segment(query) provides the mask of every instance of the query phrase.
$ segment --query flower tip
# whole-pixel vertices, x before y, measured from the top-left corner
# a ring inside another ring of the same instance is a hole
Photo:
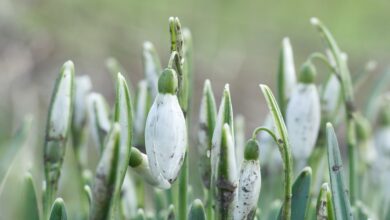
[[[317,17],[313,17],[310,19],[310,23],[314,26],[318,26],[320,23],[319,19]]]
[[[202,201],[200,199],[196,199],[194,200],[192,205],[195,207],[202,207],[203,205]]]

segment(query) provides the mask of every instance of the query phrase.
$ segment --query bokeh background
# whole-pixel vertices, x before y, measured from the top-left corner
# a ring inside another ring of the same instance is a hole
[[[258,83],[266,83],[275,89],[278,56],[281,40],[288,35],[292,42],[297,70],[310,53],[324,50],[319,37],[309,21],[312,16],[320,18],[331,30],[341,47],[348,55],[351,72],[356,73],[365,68],[367,61],[375,60],[378,66],[366,81],[368,86],[387,66],[390,59],[390,1],[383,0],[361,1],[326,1],[314,0],[274,1],[198,0],[194,1],[110,0],[71,0],[61,1],[39,0],[0,0],[0,142],[9,137],[24,116],[29,113],[34,115],[34,129],[38,132],[29,142],[29,153],[40,155],[47,108],[54,81],[61,66],[65,61],[70,59],[75,63],[76,75],[86,74],[90,76],[93,82],[93,90],[102,93],[112,104],[114,95],[113,83],[105,65],[105,60],[112,56],[118,59],[128,72],[126,76],[134,84],[143,77],[141,51],[143,42],[147,40],[153,42],[159,53],[163,66],[166,65],[169,55],[168,16],[179,16],[182,26],[189,27],[193,34],[195,59],[194,64],[195,70],[193,112],[196,116],[202,87],[205,79],[210,78],[218,101],[225,83],[230,83],[235,114],[243,114],[246,119],[246,128],[248,132],[263,122],[266,110],[263,98],[258,87]],[[40,171],[41,158],[26,162],[21,157],[16,163],[27,167],[32,166],[38,178],[44,173]],[[12,195],[12,190],[0,196],[0,204],[7,204]],[[362,99],[370,87],[364,86],[357,92]],[[0,219],[7,215],[2,213]]]

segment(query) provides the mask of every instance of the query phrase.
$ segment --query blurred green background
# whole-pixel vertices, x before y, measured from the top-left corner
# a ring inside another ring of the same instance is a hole
[[[386,68],[390,55],[390,1],[383,0],[357,1],[348,0],[340,1],[301,0],[287,1],[249,1],[219,0],[215,1],[199,0],[193,1],[109,0],[66,0],[62,1],[36,0],[0,0],[0,143],[4,142],[26,114],[31,112],[34,116],[34,129],[38,132],[31,137],[25,155],[18,157],[18,167],[33,167],[37,185],[40,189],[39,179],[43,176],[41,159],[43,132],[50,95],[57,74],[62,64],[69,59],[74,61],[77,75],[86,74],[90,75],[93,82],[93,90],[100,92],[112,103],[114,95],[113,83],[105,67],[105,59],[111,56],[116,57],[128,71],[126,77],[135,83],[143,77],[141,53],[142,43],[147,40],[153,42],[158,51],[163,65],[166,65],[169,55],[168,16],[178,16],[183,26],[190,28],[193,34],[195,58],[195,94],[193,102],[194,116],[196,116],[203,82],[208,78],[212,80],[213,87],[218,101],[225,83],[230,83],[235,114],[241,113],[246,117],[247,132],[262,123],[266,110],[258,84],[265,83],[275,88],[277,65],[280,44],[283,37],[289,36],[294,49],[296,68],[303,62],[310,53],[324,50],[318,34],[310,24],[309,19],[313,16],[320,18],[331,30],[343,50],[348,53],[349,62],[352,74],[362,70],[368,61],[375,60],[379,67],[367,81],[367,85]],[[0,206],[6,204],[11,207],[12,189],[0,196]],[[363,97],[369,87],[364,87],[359,92]],[[0,219],[6,219],[4,212]],[[7,187],[16,187],[9,183]],[[68,177],[65,171],[64,178]]]

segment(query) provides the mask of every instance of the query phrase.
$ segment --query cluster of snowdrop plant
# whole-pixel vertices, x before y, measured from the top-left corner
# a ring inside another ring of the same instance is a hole
[[[365,101],[365,107],[360,111],[355,101],[355,92],[370,73],[373,65],[368,65],[361,73],[350,74],[347,63],[347,55],[340,48],[327,28],[315,17],[310,21],[320,35],[326,47],[324,53],[316,52],[310,55],[297,72],[294,63],[292,46],[288,38],[283,39],[280,55],[276,97],[267,85],[261,84],[259,90],[263,95],[270,111],[263,125],[254,129],[251,137],[245,138],[245,125],[243,116],[234,117],[229,85],[224,86],[220,103],[217,107],[211,82],[205,79],[196,125],[190,124],[193,77],[193,50],[190,30],[181,27],[178,18],[169,18],[169,25],[171,44],[170,58],[167,65],[162,65],[152,42],[145,42],[143,46],[143,58],[145,78],[138,83],[136,90],[123,75],[123,67],[113,58],[107,59],[107,66],[116,83],[116,97],[114,105],[111,109],[102,95],[93,91],[89,76],[75,76],[74,64],[68,60],[62,67],[54,88],[48,113],[43,152],[44,177],[42,190],[36,191],[32,175],[27,172],[21,188],[23,195],[20,199],[20,219],[171,219],[188,220],[219,219],[223,220],[264,219],[302,220],[307,219],[328,220],[365,219],[390,219],[390,208],[390,96],[384,92],[390,80],[388,72],[380,77]],[[26,138],[32,119],[28,117],[15,136],[1,152],[0,189],[1,194],[10,162]],[[78,210],[69,213],[59,191],[60,181],[77,181],[83,200]],[[73,152],[77,162],[77,176],[71,180],[61,179],[65,152]],[[88,158],[87,148],[93,144],[99,157],[96,168],[91,168],[86,162]],[[343,140],[347,154],[343,163],[337,139]],[[316,66],[321,65],[326,80],[320,83]],[[192,126],[197,127],[196,144],[190,141]],[[189,148],[197,148],[198,154],[189,155]],[[197,175],[189,175],[190,172],[199,172],[199,179],[194,179]],[[190,158],[195,158],[196,166],[189,162]],[[90,136],[93,143],[87,144]]]

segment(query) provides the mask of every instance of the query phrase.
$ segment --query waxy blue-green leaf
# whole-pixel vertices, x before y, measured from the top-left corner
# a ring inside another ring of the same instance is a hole
[[[207,219],[206,216],[202,201],[198,199],[197,199],[192,202],[188,216],[188,220],[205,220]]]
[[[199,117],[198,145],[198,151],[200,155],[199,164],[199,168],[204,186],[207,188],[210,188],[211,174],[211,161],[210,157],[212,145],[212,139],[217,116],[216,109],[216,105],[214,95],[212,90],[210,81],[206,80],[204,84],[202,97],[200,106]]]
[[[130,93],[125,79],[119,72],[117,75],[116,96],[114,118],[115,122],[119,123],[121,133],[120,138],[119,155],[116,179],[116,183],[114,195],[119,196],[121,189],[122,184],[128,167],[131,149],[132,135],[132,109]]]
[[[30,132],[32,121],[32,116],[30,115],[26,117],[25,117],[21,125],[18,129],[15,134],[12,138],[7,144],[6,142],[6,147],[0,148],[0,195],[2,191],[10,169],[14,159],[20,148],[23,146],[27,139]]]
[[[110,211],[110,207],[113,203],[114,192],[117,176],[118,175],[117,171],[119,163],[119,158],[120,138],[121,132],[119,123],[115,123],[112,128],[106,140],[105,146],[104,150],[97,167],[95,178],[92,191],[92,200],[89,219],[92,220],[102,220],[106,219],[109,215]]]
[[[43,155],[46,185],[46,193],[44,201],[44,212],[46,217],[57,191],[63,160],[65,155],[65,150],[71,124],[73,106],[74,76],[74,66],[72,61],[67,61],[63,66],[57,79],[51,99],[45,134],[44,151]]]
[[[292,174],[293,176],[292,167],[293,167],[291,155],[291,149],[288,137],[286,125],[285,124],[281,113],[274,96],[268,86],[261,84],[260,87],[264,95],[267,102],[268,107],[272,115],[277,132],[278,135],[280,136],[278,142],[279,149],[283,160],[284,174],[284,196],[285,196],[281,215],[281,219],[288,220],[291,218],[291,209],[292,187]]]
[[[292,194],[291,219],[294,220],[300,220],[305,218],[306,214],[306,210],[308,206],[309,198],[312,173],[312,171],[310,167],[305,167],[301,172],[295,181],[292,188]]]
[[[339,148],[337,138],[332,125],[329,123],[327,123],[326,128],[327,143],[329,172],[330,176],[332,193],[334,206],[335,217],[337,220],[341,220],[353,219],[350,202],[348,195],[348,190],[345,183],[343,170],[343,166]]]
[[[109,131],[111,126],[111,122],[109,118],[108,106],[104,98],[101,94],[95,93],[90,93],[87,98],[87,104],[89,120],[89,126],[90,132],[100,155],[104,149],[104,141]]]
[[[146,219],[145,214],[143,209],[138,209],[138,210],[134,218],[132,219],[135,220],[144,220]]]
[[[180,105],[186,116],[188,112],[191,99],[193,84],[193,69],[192,65],[193,61],[193,54],[192,38],[191,33],[188,28],[187,30],[185,27],[182,31],[183,43],[183,48],[182,69],[183,75],[182,79],[181,84],[179,87],[178,96]]]
[[[49,220],[67,220],[67,214],[64,202],[62,198],[57,198],[54,202],[52,207],[51,210],[50,216]]]
[[[158,92],[158,86],[157,88],[158,80],[158,79],[162,71],[161,63],[155,48],[153,44],[148,41],[143,43],[143,62],[144,74],[147,82],[148,88],[152,95],[153,100],[154,98]]]
[[[23,200],[21,200],[22,202],[21,219],[37,220],[41,219],[39,217],[39,212],[37,196],[34,185],[34,182],[32,177],[30,173],[27,173],[27,174],[24,178],[23,182],[22,195]]]

